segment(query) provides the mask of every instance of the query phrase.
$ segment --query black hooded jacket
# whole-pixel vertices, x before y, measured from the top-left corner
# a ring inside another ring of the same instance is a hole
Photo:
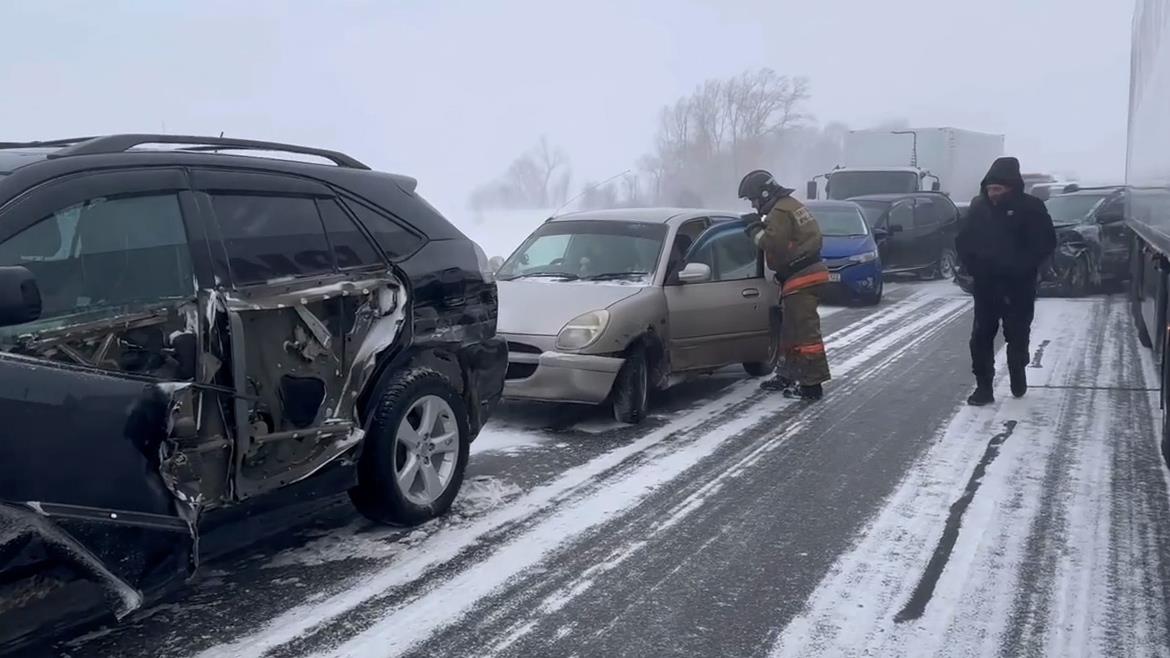
[[[1055,251],[1056,239],[1053,224],[1043,201],[1024,192],[1024,185],[1018,160],[1011,157],[1001,157],[994,162],[982,182],[980,195],[972,200],[965,220],[956,238],[956,252],[965,271],[976,279],[997,278],[1035,282],[1040,265]],[[1002,184],[1012,189],[998,204],[992,204],[985,191],[989,184]]]

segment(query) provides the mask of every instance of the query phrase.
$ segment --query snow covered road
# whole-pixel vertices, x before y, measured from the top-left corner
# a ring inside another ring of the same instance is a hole
[[[824,322],[834,379],[824,402],[809,407],[767,394],[734,370],[674,388],[643,427],[616,426],[594,409],[531,405],[507,405],[475,444],[468,482],[451,516],[413,531],[387,530],[360,520],[342,499],[315,504],[250,550],[215,560],[187,591],[120,624],[58,643],[51,651],[76,656],[513,656],[1170,655],[1170,498],[1155,442],[1160,415],[1154,369],[1130,330],[1123,299],[1041,300],[1034,332],[1033,388],[1025,400],[1012,400],[1002,384],[995,407],[974,410],[960,405],[971,387],[966,350],[971,301],[946,283],[897,286],[877,309],[826,309]]]

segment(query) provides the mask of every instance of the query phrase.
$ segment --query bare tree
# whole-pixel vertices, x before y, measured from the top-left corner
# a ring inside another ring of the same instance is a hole
[[[770,69],[765,68],[723,80],[709,80],[698,86],[693,93],[664,108],[660,114],[654,152],[639,161],[640,169],[651,174],[655,201],[691,194],[716,199],[728,199],[734,190],[730,187],[746,169],[762,166],[764,162],[777,158],[783,144],[782,135],[802,125],[807,117],[801,110],[809,95],[809,85],[806,79],[782,76]]]
[[[471,206],[477,209],[496,207],[505,208],[548,208],[565,201],[572,178],[568,157],[563,149],[551,146],[546,137],[542,136],[536,145],[513,160],[502,177],[477,188],[469,199]]]

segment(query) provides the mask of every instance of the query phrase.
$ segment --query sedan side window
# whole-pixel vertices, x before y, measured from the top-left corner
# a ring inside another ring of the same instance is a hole
[[[760,251],[740,227],[736,226],[716,231],[701,238],[687,259],[688,263],[702,263],[708,265],[712,272],[712,281],[732,281],[758,278],[763,276]]]
[[[0,244],[0,266],[24,266],[36,276],[42,297],[41,321],[101,309],[121,309],[144,306],[192,296],[195,290],[195,278],[178,197],[174,193],[110,198],[96,198],[59,210]]]

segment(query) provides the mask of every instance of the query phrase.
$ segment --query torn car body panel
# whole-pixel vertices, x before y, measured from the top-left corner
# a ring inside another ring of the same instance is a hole
[[[236,392],[231,411],[236,438],[234,490],[237,499],[251,498],[307,478],[337,459],[353,457],[364,434],[355,403],[365,389],[379,357],[395,346],[402,334],[407,310],[406,286],[391,272],[375,275],[352,275],[299,284],[275,284],[222,293],[221,299],[229,338],[231,372]]]

